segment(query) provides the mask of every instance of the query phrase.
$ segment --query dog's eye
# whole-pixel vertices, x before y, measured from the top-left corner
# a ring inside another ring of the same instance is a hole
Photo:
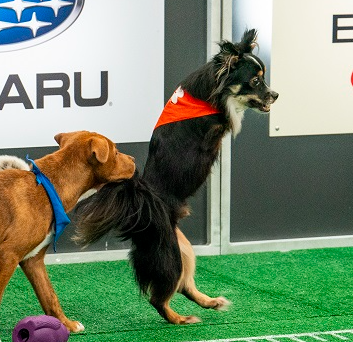
[[[257,77],[253,78],[251,81],[251,85],[254,87],[256,87],[260,85],[260,79]]]

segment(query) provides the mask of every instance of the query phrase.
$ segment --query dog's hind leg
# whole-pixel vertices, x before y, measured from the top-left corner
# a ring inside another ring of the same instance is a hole
[[[54,316],[60,320],[70,332],[76,332],[83,331],[84,329],[83,325],[76,321],[69,320],[64,314],[59,302],[58,298],[53,289],[46,270],[44,262],[44,257],[47,247],[45,247],[36,255],[21,262],[20,265],[28,279],[32,285],[40,303],[46,315]]]
[[[198,317],[194,316],[184,316],[180,315],[174,311],[170,307],[170,301],[175,292],[175,291],[171,293],[167,293],[163,288],[159,288],[153,287],[155,288],[151,288],[151,297],[150,302],[155,308],[162,317],[170,323],[175,324],[186,324],[197,323],[201,321]]]
[[[183,265],[181,278],[178,287],[178,292],[183,294],[189,299],[195,302],[199,305],[204,308],[211,308],[217,310],[226,310],[230,304],[228,300],[223,297],[212,298],[200,292],[196,287],[194,279],[195,267],[195,255],[191,243],[187,239],[183,233],[178,229],[176,230],[179,246],[181,251],[182,263]]]
[[[5,289],[19,262],[18,255],[13,251],[13,247],[9,241],[0,243],[0,303],[3,296]]]
[[[161,244],[155,231],[147,232],[143,229],[140,233],[141,236],[137,235],[132,239],[133,244],[130,253],[130,259],[134,268],[136,280],[140,287],[141,293],[150,295],[150,303],[164,319],[173,324],[184,324],[195,323],[200,321],[197,317],[191,316],[182,316],[175,312],[170,307],[170,301],[172,297],[176,292],[182,271],[182,262],[177,237],[174,230],[169,234],[169,240],[164,235],[164,240]]]

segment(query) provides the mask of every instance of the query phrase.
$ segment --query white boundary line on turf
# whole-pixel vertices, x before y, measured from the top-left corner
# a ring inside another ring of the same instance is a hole
[[[319,335],[328,335],[336,338],[341,341],[350,341],[350,339],[344,336],[339,335],[341,334],[348,333],[353,334],[353,330],[342,330],[338,331],[321,332],[303,333],[296,334],[278,335],[274,335],[254,337],[237,338],[231,339],[206,340],[202,341],[188,341],[191,342],[234,342],[238,341],[253,342],[260,340],[264,340],[272,342],[281,342],[276,339],[285,338],[298,342],[307,342],[304,340],[300,339],[300,337],[310,337],[315,339],[318,341],[328,341],[323,337]]]

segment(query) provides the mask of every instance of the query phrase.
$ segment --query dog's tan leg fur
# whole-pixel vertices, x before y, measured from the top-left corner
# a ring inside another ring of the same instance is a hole
[[[170,308],[170,301],[172,297],[171,295],[168,299],[164,300],[166,301],[161,301],[160,298],[156,298],[153,293],[153,288],[152,291],[152,295],[150,301],[150,302],[155,308],[162,317],[170,323],[175,324],[188,324],[201,322],[199,318],[194,316],[184,316],[180,315],[174,311]]]
[[[212,298],[200,292],[196,287],[194,279],[195,269],[195,255],[191,243],[187,239],[183,233],[177,228],[176,231],[179,245],[181,252],[183,268],[182,269],[182,273],[178,287],[178,292],[183,294],[189,299],[195,302],[199,305],[204,308],[211,308],[217,310],[226,310],[231,303],[223,297]]]
[[[192,246],[183,233],[177,228],[176,232],[181,253],[182,261],[182,273],[179,282],[175,291],[181,293],[191,300],[195,302],[203,308],[212,308],[216,310],[226,310],[231,303],[223,297],[212,298],[200,292],[196,287],[194,279],[195,267],[195,255]],[[169,322],[173,324],[186,324],[197,323],[201,321],[197,316],[182,316],[171,309],[169,304],[173,294],[169,295],[168,298],[161,298],[160,290],[158,295],[153,293],[155,292],[151,288],[151,296],[150,303],[155,307],[159,314]]]
[[[84,328],[82,324],[76,321],[70,321],[64,314],[56,294],[52,286],[47,273],[44,262],[44,258],[47,247],[45,247],[35,256],[21,262],[20,265],[25,274],[32,285],[39,301],[46,315],[54,316],[60,320],[67,328],[70,332],[78,332],[84,330]]]

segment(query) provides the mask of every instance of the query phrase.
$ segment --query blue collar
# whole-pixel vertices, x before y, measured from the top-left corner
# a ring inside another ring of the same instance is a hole
[[[54,218],[55,222],[54,229],[54,250],[56,253],[56,242],[63,232],[65,228],[70,222],[69,218],[65,212],[63,205],[53,185],[50,181],[40,170],[32,159],[29,159],[29,156],[27,154],[26,159],[31,162],[33,166],[31,171],[36,175],[36,180],[38,184],[43,186],[46,191],[52,206],[53,210]]]

